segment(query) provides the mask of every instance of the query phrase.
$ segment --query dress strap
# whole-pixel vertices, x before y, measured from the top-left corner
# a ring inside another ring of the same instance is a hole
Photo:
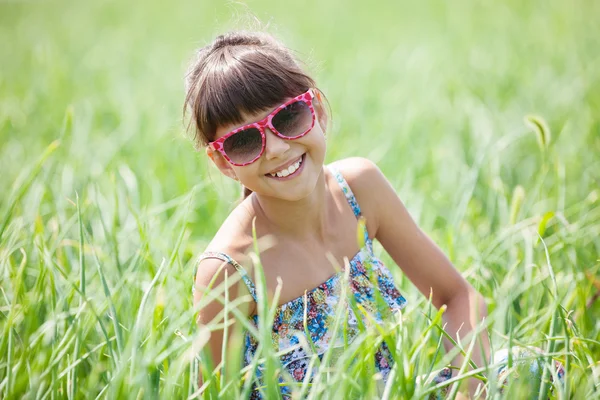
[[[200,255],[196,264],[197,266],[203,259],[215,258],[223,261],[230,264],[235,267],[248,289],[251,295],[255,302],[257,302],[257,298],[255,285],[249,277],[247,272],[244,267],[228,255],[224,253],[220,252],[205,252]],[[192,289],[195,290],[195,283]],[[195,279],[195,272],[194,277]]]
[[[339,171],[334,167],[329,166],[329,169],[333,174],[341,188],[356,217],[358,218],[362,216],[360,207],[351,189],[347,182]]]
[[[335,178],[337,182],[340,186],[353,212],[357,219],[362,217],[361,209],[349,185],[343,176],[337,168],[328,165],[329,170],[331,171]],[[362,229],[364,233],[365,244],[366,244],[369,251],[372,251],[371,241],[367,232],[366,225],[362,224],[359,224],[359,229]]]

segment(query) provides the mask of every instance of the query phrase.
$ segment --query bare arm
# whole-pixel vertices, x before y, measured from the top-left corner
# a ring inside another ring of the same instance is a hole
[[[220,370],[221,366],[224,334],[226,328],[228,341],[232,336],[235,330],[241,329],[240,324],[236,322],[236,317],[230,312],[228,316],[224,316],[224,306],[223,302],[226,295],[230,304],[240,304],[237,308],[243,316],[248,317],[252,311],[251,298],[247,290],[245,290],[234,267],[218,259],[205,259],[199,263],[195,281],[194,305],[199,308],[196,318],[196,322],[200,328],[207,327],[211,330],[205,354],[209,356],[212,362],[212,368]],[[199,373],[199,387],[203,384],[202,374]],[[225,287],[225,279],[227,275],[228,287]],[[240,296],[244,296],[249,299],[246,301]],[[208,360],[202,360],[205,364]]]
[[[482,296],[465,280],[435,243],[417,226],[390,184],[375,164],[366,159],[354,158],[348,168],[349,181],[356,196],[364,211],[368,208],[367,219],[367,227],[417,288],[428,298],[431,292],[433,305],[439,309],[444,304],[447,308],[444,317],[446,331],[466,349],[470,342],[464,340],[487,314],[486,306]],[[483,332],[478,338],[481,342],[475,345],[471,357],[477,366],[482,366],[484,358],[489,358],[489,344],[487,335]],[[453,360],[453,365],[461,366],[464,358],[460,355]],[[471,380],[469,384],[471,394],[476,389],[477,381]],[[444,344],[448,350],[452,347],[449,341]]]

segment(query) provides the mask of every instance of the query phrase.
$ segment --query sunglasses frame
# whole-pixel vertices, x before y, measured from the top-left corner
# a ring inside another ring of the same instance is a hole
[[[230,164],[237,166],[245,166],[251,164],[260,158],[265,151],[266,143],[265,127],[267,127],[277,136],[285,140],[294,140],[306,135],[314,126],[316,118],[313,102],[315,95],[311,89],[293,98],[276,108],[268,115],[263,119],[259,121],[239,127],[220,138],[208,144],[214,150],[219,151]],[[291,137],[282,135],[272,124],[272,120],[277,113],[289,105],[301,101],[305,102],[311,111],[312,121],[310,126],[304,133]],[[223,146],[224,141],[235,134],[250,128],[255,128],[260,132],[262,140],[262,145],[260,153],[250,161],[245,163],[237,163],[232,161],[226,153]]]

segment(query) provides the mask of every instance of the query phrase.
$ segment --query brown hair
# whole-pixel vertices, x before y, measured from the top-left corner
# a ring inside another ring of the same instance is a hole
[[[231,32],[217,37],[212,44],[198,50],[186,74],[186,95],[184,107],[184,117],[187,109],[192,113],[190,123],[194,129],[194,141],[197,148],[205,146],[214,139],[218,126],[243,123],[243,114],[254,114],[270,109],[282,102],[287,98],[296,96],[316,86],[314,80],[304,73],[290,51],[271,36],[264,33],[248,32]],[[244,187],[244,198],[252,192]]]

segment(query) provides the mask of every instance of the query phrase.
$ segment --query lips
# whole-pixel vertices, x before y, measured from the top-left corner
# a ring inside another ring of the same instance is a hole
[[[269,172],[265,175],[269,176],[274,175],[279,172],[282,172],[297,163],[303,161],[304,154],[302,154],[302,155],[285,163]]]

